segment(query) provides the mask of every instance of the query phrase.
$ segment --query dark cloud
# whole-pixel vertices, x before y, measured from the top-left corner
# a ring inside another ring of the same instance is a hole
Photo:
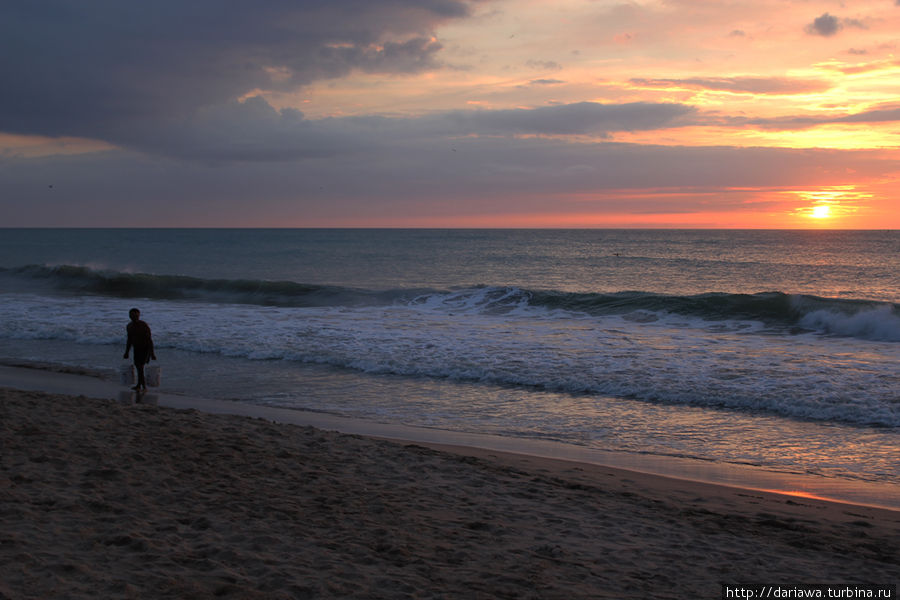
[[[859,113],[855,113],[835,118],[830,122],[841,123],[864,123],[895,122],[900,121],[900,106],[887,106],[885,107],[877,108]]]
[[[829,37],[836,34],[845,27],[851,27],[861,29],[868,29],[867,25],[859,19],[845,18],[840,19],[826,12],[816,19],[810,24],[806,26],[805,30],[808,34]]]
[[[556,79],[536,79],[529,82],[530,85],[555,85],[567,83],[565,81]]]
[[[564,67],[555,61],[549,60],[545,61],[539,60],[529,60],[525,63],[527,67],[537,70],[548,70],[553,71],[560,70]]]
[[[462,0],[274,0],[259,3],[248,0],[159,0],[148,4],[110,0],[11,0],[0,7],[0,34],[7,55],[18,59],[0,61],[0,79],[5,85],[0,98],[0,132],[86,138],[153,155],[215,163],[241,161],[288,161],[357,154],[428,135],[447,137],[466,135],[595,135],[668,126],[694,110],[684,105],[644,103],[618,104],[577,103],[533,109],[446,112],[415,119],[365,118],[310,120],[297,110],[276,110],[259,96],[240,99],[256,90],[290,90],[317,80],[340,77],[352,71],[411,73],[435,67],[440,46],[429,34],[438,23],[468,15],[468,4]],[[529,67],[544,69],[561,69],[554,61],[529,61]],[[554,85],[561,80],[537,79],[531,85]]]
[[[0,6],[0,37],[7,60],[0,61],[0,78],[5,90],[0,96],[0,132],[109,139],[134,135],[129,130],[137,120],[150,129],[157,120],[185,119],[204,107],[228,103],[255,89],[287,90],[318,80],[341,77],[352,71],[410,73],[437,67],[435,55],[441,46],[430,35],[437,23],[467,15],[467,4],[462,0],[273,0],[262,2],[247,0],[156,0],[152,2],[122,2],[118,0],[9,0]]]
[[[121,147],[161,156],[206,162],[254,161],[283,161],[326,157],[358,147],[360,143],[359,136],[352,136],[341,127],[331,127],[305,119],[302,113],[292,109],[276,110],[262,98],[254,97],[241,102],[235,101],[224,104],[201,108],[187,119],[173,118],[162,118],[152,121],[135,123],[118,131],[106,140]]]
[[[644,103],[606,104],[583,102],[577,103],[528,109],[452,112],[438,116],[434,121],[447,124],[447,133],[497,135],[522,134],[565,135],[595,135],[618,131],[648,130],[671,126],[677,119],[693,113],[695,109],[686,105],[670,103]]]
[[[720,78],[649,79],[634,78],[630,81],[637,85],[645,87],[667,87],[676,86],[739,93],[780,95],[801,94],[821,92],[828,90],[831,86],[829,82],[824,80],[771,77],[723,77]]]
[[[160,156],[205,162],[256,161],[288,161],[360,154],[366,152],[386,151],[389,147],[428,137],[445,140],[474,135],[505,136],[530,135],[585,135],[602,136],[611,132],[645,130],[678,125],[678,121],[693,114],[695,109],[687,105],[660,103],[599,104],[590,102],[549,106],[531,109],[450,111],[413,118],[396,118],[369,116],[309,120],[298,110],[289,109],[277,110],[260,97],[252,97],[246,100],[200,108],[188,117],[160,117],[153,120],[137,120],[124,127],[106,132],[102,139],[116,146]]]
[[[841,24],[838,18],[826,12],[820,16],[814,19],[812,23],[806,26],[805,31],[812,35],[818,35],[826,37],[835,35],[841,28]]]

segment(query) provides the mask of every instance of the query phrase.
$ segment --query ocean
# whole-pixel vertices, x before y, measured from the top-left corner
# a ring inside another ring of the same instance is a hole
[[[900,231],[571,230],[2,229],[0,241],[0,362],[72,369],[112,378],[122,359],[129,308],[138,307],[152,328],[166,391],[430,428],[555,442],[609,451],[742,465],[779,472],[900,485]]]

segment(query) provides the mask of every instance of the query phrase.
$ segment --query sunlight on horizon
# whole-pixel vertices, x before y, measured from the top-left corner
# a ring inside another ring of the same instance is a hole
[[[843,219],[857,213],[868,205],[875,196],[871,193],[857,190],[854,185],[824,187],[817,190],[799,190],[789,192],[796,200],[799,205],[791,211],[793,216],[816,226],[832,227],[839,228],[844,226]]]

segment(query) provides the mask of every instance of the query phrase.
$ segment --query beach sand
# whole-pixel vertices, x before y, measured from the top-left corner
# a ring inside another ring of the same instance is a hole
[[[900,570],[900,512],[684,481],[591,465],[474,449],[425,447],[243,417],[3,388],[0,392],[0,598],[423,598],[720,598],[723,584],[896,584]]]

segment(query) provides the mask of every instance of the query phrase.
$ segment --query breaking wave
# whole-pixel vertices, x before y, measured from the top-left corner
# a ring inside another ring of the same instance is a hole
[[[187,276],[107,271],[72,265],[48,266],[32,265],[13,269],[0,269],[0,281],[5,281],[12,291],[27,291],[30,286],[50,287],[55,293],[104,296],[122,298],[193,301],[285,307],[341,307],[407,305],[438,310],[498,314],[527,308],[599,316],[622,316],[631,321],[650,322],[672,316],[695,318],[713,322],[735,320],[760,322],[767,326],[787,328],[795,333],[811,332],[879,341],[900,342],[900,305],[868,300],[827,298],[775,291],[746,294],[712,292],[694,295],[668,295],[636,291],[621,291],[609,293],[584,293],[549,290],[531,290],[514,287],[478,286],[456,290],[410,289],[380,290],[251,279],[207,279]]]

